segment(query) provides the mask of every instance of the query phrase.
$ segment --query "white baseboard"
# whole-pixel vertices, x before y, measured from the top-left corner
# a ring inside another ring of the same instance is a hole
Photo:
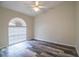
[[[1,49],[3,49],[9,46],[3,46],[1,47],[0,48]]]
[[[75,47],[75,45],[71,45],[62,43],[50,41],[38,38],[35,38],[35,39],[48,42],[53,43],[54,43],[67,46]]]

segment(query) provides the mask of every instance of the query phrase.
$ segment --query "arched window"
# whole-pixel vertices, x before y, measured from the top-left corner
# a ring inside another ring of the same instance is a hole
[[[27,37],[26,32],[26,24],[24,20],[20,18],[17,17],[12,19],[11,20],[8,25],[8,29],[9,37],[9,45],[13,44],[26,40],[26,35]]]

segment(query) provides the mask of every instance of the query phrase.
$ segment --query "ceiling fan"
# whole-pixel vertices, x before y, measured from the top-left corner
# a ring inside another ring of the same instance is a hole
[[[35,1],[35,4],[30,6],[34,9],[33,10],[37,12],[40,11],[41,8],[47,8],[45,6],[41,5],[40,5],[39,1]]]

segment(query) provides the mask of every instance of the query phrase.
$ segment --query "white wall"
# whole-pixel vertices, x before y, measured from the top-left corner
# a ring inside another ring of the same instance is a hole
[[[8,46],[8,25],[10,20],[16,17],[20,17],[20,18],[24,19],[25,23],[26,21],[27,27],[27,40],[32,39],[33,39],[33,34],[34,36],[33,31],[33,24],[34,20],[33,22],[33,17],[28,16],[21,13],[16,12],[5,8],[0,7],[0,48],[2,48]]]
[[[51,10],[36,17],[35,22],[35,37],[36,39],[45,41],[57,43],[67,45],[74,46],[75,44],[75,40],[73,39],[75,39],[74,35],[75,31],[74,33],[75,29],[74,31],[75,27],[74,29],[74,22],[75,24],[74,19],[74,11],[75,11],[74,7],[74,3],[72,2],[64,2],[64,3],[60,5],[53,9],[51,9]]]

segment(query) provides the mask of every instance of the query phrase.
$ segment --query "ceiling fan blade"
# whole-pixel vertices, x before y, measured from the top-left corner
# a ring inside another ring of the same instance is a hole
[[[43,6],[39,6],[39,8],[48,8],[44,6]]]
[[[32,8],[36,6],[37,5],[30,5]]]

